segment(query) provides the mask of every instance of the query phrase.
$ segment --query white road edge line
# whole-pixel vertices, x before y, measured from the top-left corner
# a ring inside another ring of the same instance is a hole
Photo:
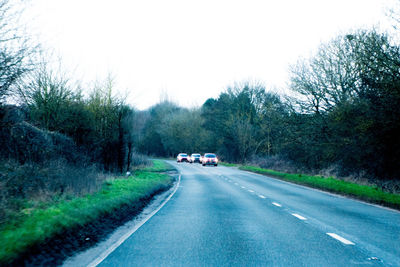
[[[350,199],[348,200],[354,201],[367,205],[391,211],[396,213],[400,213],[400,211],[395,209],[383,206],[381,206],[377,204],[369,203],[362,200],[360,200],[346,196],[326,191],[324,191],[320,189],[308,187],[304,185],[297,184],[282,180],[277,179],[272,177],[272,176],[265,175],[243,170],[243,172],[261,177],[272,179],[281,183],[283,183],[303,188],[309,190],[317,191],[321,193],[330,195],[336,197],[346,199]]]
[[[338,240],[344,244],[349,245],[355,245],[354,243],[334,233],[327,233],[327,235],[328,235],[337,240]]]
[[[282,205],[276,202],[272,202],[272,204],[278,207],[282,207]]]
[[[106,258],[117,248],[127,239],[134,233],[152,217],[169,201],[176,192],[179,186],[181,178],[181,175],[179,175],[179,178],[174,190],[164,201],[156,210],[151,213],[143,220],[128,232],[124,235],[116,242],[112,245],[106,250],[98,257],[87,266],[91,267],[94,267],[98,265]]]
[[[298,214],[294,213],[292,213],[293,216],[301,220],[308,220],[306,218]]]
[[[262,195],[258,195],[260,198],[265,199],[266,197]]]

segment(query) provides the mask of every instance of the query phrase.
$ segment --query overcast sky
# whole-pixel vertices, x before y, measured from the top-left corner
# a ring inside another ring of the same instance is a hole
[[[273,1],[263,0],[204,0],[200,1],[180,0],[145,0],[139,1],[107,0],[34,0],[25,15],[30,19],[29,27],[38,34],[44,47],[54,50],[55,54],[61,57],[64,68],[71,71],[71,75],[85,83],[96,80],[104,80],[108,73],[112,73],[116,80],[118,89],[123,92],[129,91],[129,103],[142,110],[158,102],[161,94],[166,94],[174,101],[183,106],[200,106],[208,97],[217,97],[228,85],[249,79],[263,82],[269,88],[285,89],[288,78],[288,66],[295,63],[301,57],[308,57],[317,48],[320,43],[351,29],[368,28],[374,25],[388,26],[385,11],[388,1],[382,0],[277,0]]]

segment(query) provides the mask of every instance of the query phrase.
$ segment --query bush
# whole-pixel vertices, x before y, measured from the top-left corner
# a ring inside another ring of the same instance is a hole
[[[42,162],[50,157],[54,149],[53,144],[51,139],[47,133],[32,125],[24,121],[11,126],[10,133],[11,138],[10,142],[13,147],[13,157],[22,164],[26,162]]]
[[[54,153],[58,156],[62,157],[63,158],[69,162],[76,163],[83,160],[83,155],[80,154],[77,147],[74,142],[73,139],[65,135],[61,134],[57,132],[50,132],[48,133],[52,141],[52,142],[54,149]]]
[[[15,159],[21,164],[30,163],[42,163],[47,160],[56,159],[65,159],[66,161],[74,164],[80,162],[86,162],[85,156],[78,148],[72,138],[57,132],[53,132],[41,129],[25,121],[26,116],[24,108],[11,105],[0,107],[0,158]]]
[[[361,185],[379,188],[386,192],[396,194],[400,193],[400,181],[394,179],[390,180],[377,179],[364,171],[349,173],[343,176],[343,171],[339,165],[331,165],[327,168],[321,169],[307,169],[303,167],[299,167],[297,164],[278,155],[267,157],[253,156],[248,165],[257,166],[264,169],[268,169],[288,174],[305,173],[309,175],[315,175],[325,177],[334,177],[340,180]]]
[[[78,166],[70,164],[64,160],[53,160],[47,161],[41,164],[37,163],[26,163],[22,165],[15,161],[9,160],[0,162],[0,225],[12,218],[22,210],[30,206],[46,202],[50,200],[64,199],[73,196],[81,196],[98,191],[105,180],[107,176],[99,171],[95,165]]]
[[[132,160],[131,167],[132,169],[136,169],[142,167],[150,166],[152,163],[147,156],[144,155],[133,151],[131,159]]]
[[[302,172],[306,171],[302,168],[298,167],[295,163],[279,155],[267,156],[258,156],[254,155],[251,159],[249,163],[252,165],[258,166],[262,168],[268,169],[272,169],[278,171],[290,173],[295,173]]]

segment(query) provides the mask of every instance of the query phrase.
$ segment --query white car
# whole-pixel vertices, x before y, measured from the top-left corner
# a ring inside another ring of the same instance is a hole
[[[201,155],[197,153],[193,153],[195,154],[191,154],[190,159],[190,163],[194,163],[196,162],[201,163]]]
[[[185,153],[179,153],[177,157],[177,161],[178,163],[181,162],[189,162],[189,156]]]
[[[219,166],[218,165],[218,160],[217,156],[213,153],[208,153],[204,154],[204,155],[202,159],[202,166],[209,165]]]

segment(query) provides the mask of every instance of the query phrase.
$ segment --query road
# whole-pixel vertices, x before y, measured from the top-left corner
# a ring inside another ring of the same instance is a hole
[[[259,175],[222,166],[214,167],[203,167],[199,164],[169,162],[175,166],[181,174],[180,184],[173,196],[160,210],[106,257],[97,266],[361,266],[400,266],[400,212],[341,197]]]

